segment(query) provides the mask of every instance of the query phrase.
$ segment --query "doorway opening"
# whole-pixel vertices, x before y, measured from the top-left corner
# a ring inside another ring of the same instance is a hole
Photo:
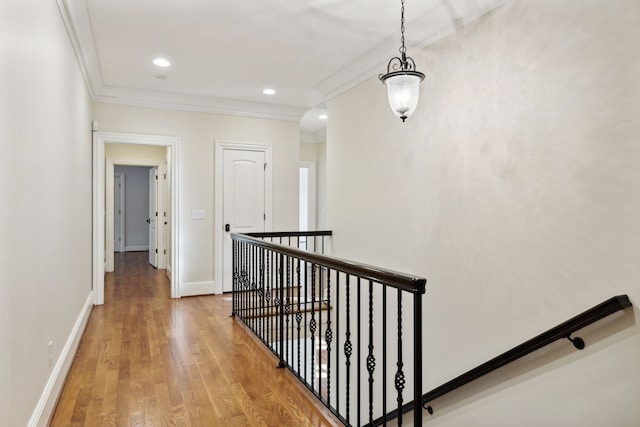
[[[316,229],[316,173],[315,162],[311,161],[301,161],[299,168],[299,231],[310,231]],[[299,243],[300,248],[308,248],[307,237],[301,237]]]
[[[159,205],[167,208],[157,212],[163,230],[156,235],[163,245],[162,253],[171,285],[171,298],[180,298],[178,230],[179,223],[178,212],[178,145],[179,139],[175,137],[99,132],[94,132],[93,141],[94,146],[93,189],[93,282],[94,304],[99,305],[104,303],[104,278],[105,272],[114,270],[114,169],[116,165],[144,166],[158,169],[158,177],[166,181],[158,195],[158,199],[166,200],[166,203]],[[142,158],[131,153],[135,151],[135,146],[158,147],[165,153],[159,158]],[[121,150],[114,153],[109,149],[117,146]]]
[[[161,170],[156,166],[136,166],[115,164],[114,169],[114,207],[113,211],[114,233],[114,252],[118,253],[129,252],[148,252],[148,261],[154,268],[165,269],[167,264],[166,259],[167,247],[166,231],[168,227],[167,214],[168,209],[167,202],[169,197],[163,197],[166,180],[162,171],[167,168],[163,164]]]

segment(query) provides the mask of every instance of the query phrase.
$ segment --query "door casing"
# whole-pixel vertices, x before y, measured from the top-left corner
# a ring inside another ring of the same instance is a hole
[[[114,230],[114,252],[125,252],[125,223],[124,218],[125,206],[124,202],[125,198],[124,196],[125,192],[125,175],[121,171],[114,174]],[[117,206],[119,211],[116,215],[115,208]],[[118,186],[115,185],[117,182]]]
[[[171,201],[170,207],[171,235],[171,271],[170,275],[171,287],[171,298],[180,298],[179,267],[179,196],[178,192],[179,162],[179,138],[175,137],[150,135],[101,132],[94,130],[93,135],[93,255],[92,263],[93,265],[92,284],[95,305],[100,305],[104,303],[104,278],[108,251],[113,255],[113,231],[109,237],[105,235],[106,226],[112,229],[113,223],[105,222],[105,204],[106,186],[110,182],[113,186],[113,179],[105,179],[106,166],[105,151],[105,144],[109,143],[126,144],[151,145],[168,147],[168,154],[171,171],[170,175]],[[113,168],[111,174],[106,176],[113,176]],[[113,204],[110,211],[113,212]]]

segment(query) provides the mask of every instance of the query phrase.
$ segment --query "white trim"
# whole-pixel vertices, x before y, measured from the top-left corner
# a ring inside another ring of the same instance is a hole
[[[264,152],[267,165],[265,172],[265,210],[266,216],[265,227],[265,231],[271,231],[273,222],[272,217],[272,195],[273,191],[272,176],[272,144],[264,144],[242,143],[223,141],[214,141],[215,145],[215,155],[214,200],[215,210],[214,233],[214,239],[215,255],[214,259],[215,279],[215,293],[219,294],[223,293],[223,257],[224,239],[223,212],[223,189],[224,157],[223,153],[225,149],[246,150],[260,151]]]
[[[210,294],[214,294],[216,289],[215,288],[215,283],[212,281],[208,281],[204,282],[197,282],[183,283],[181,286],[181,297],[190,296],[205,295]]]
[[[309,230],[300,230],[303,231],[311,231],[317,229],[317,214],[316,207],[317,195],[316,172],[316,161],[300,161],[299,168],[304,168],[308,169],[308,204],[307,202],[308,216],[307,221]]]
[[[169,148],[169,159],[171,171],[171,240],[172,244],[171,253],[171,298],[180,298],[179,271],[179,196],[178,192],[179,184],[179,147],[180,139],[176,137],[102,132],[94,132],[93,137],[93,242],[93,288],[95,299],[95,305],[104,304],[105,244],[105,195],[106,189],[105,184],[105,144],[110,143],[132,144],[165,146]]]
[[[27,425],[28,427],[47,426],[54,412],[55,407],[68,373],[74,359],[82,336],[86,327],[93,305],[94,297],[92,292],[90,292],[54,367],[31,417]]]
[[[66,29],[78,63],[80,71],[83,76],[88,91],[92,99],[96,101],[96,96],[102,89],[104,85],[98,60],[88,12],[85,1],[63,0],[56,0],[57,6]]]
[[[114,178],[119,176],[120,180],[120,190],[118,194],[120,195],[120,209],[121,213],[119,217],[120,221],[120,236],[115,236],[115,229],[114,232],[114,252],[115,250],[115,237],[120,237],[119,252],[123,252],[126,251],[126,243],[125,239],[126,233],[125,226],[125,222],[123,213],[126,212],[125,199],[125,174],[122,172],[114,172]],[[115,183],[114,185],[114,204],[115,202]],[[115,215],[115,211],[114,209],[113,215]]]

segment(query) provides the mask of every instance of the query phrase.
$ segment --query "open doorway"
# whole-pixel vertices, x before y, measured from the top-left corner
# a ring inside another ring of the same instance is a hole
[[[170,242],[165,242],[169,226],[168,215],[170,208],[167,202],[170,198],[165,195],[165,189],[168,185],[166,169],[165,147],[139,147],[148,149],[139,150],[141,157],[137,159],[132,153],[129,158],[113,157],[122,153],[119,145],[107,145],[105,154],[106,158],[106,173],[105,198],[106,202],[105,219],[105,234],[106,238],[105,251],[106,259],[105,272],[113,272],[115,267],[114,258],[116,239],[116,183],[116,171],[127,171],[125,194],[125,252],[140,251],[148,252],[149,263],[155,268],[170,269],[166,255],[170,253]],[[147,148],[156,148],[155,159],[151,155],[155,153]],[[139,148],[133,145],[126,148]],[[135,190],[129,191],[133,186]]]
[[[157,167],[146,166],[114,165],[114,207],[113,212],[114,234],[114,252],[118,253],[131,252],[148,252],[148,261],[154,268],[165,269],[167,264],[165,258],[166,252],[163,228],[169,226],[165,220],[167,210],[166,197],[162,197],[166,183]]]
[[[104,304],[104,276],[106,271],[113,271],[114,239],[114,174],[116,165],[141,166],[158,169],[158,179],[162,179],[164,184],[158,192],[159,206],[165,207],[158,210],[157,222],[161,225],[157,237],[162,247],[162,253],[171,285],[171,297],[176,298],[180,297],[178,242],[178,175],[178,138],[101,132],[94,132],[94,157],[93,180],[94,193],[93,212],[94,223],[93,228],[93,286],[95,305]],[[156,147],[162,151],[163,155],[153,157],[131,156],[137,146],[150,148]]]

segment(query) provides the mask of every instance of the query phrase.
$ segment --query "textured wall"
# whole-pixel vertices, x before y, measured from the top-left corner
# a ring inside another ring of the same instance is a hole
[[[329,226],[333,229],[336,255],[427,276],[424,322],[424,388],[428,390],[612,296],[626,292],[634,303],[640,304],[640,137],[640,89],[637,77],[640,70],[640,3],[634,0],[582,1],[514,1],[420,52],[409,52],[427,75],[416,114],[403,124],[388,108],[384,88],[375,77],[329,102],[328,161]],[[634,307],[616,321],[608,321],[582,332],[588,348],[580,353],[565,343],[558,343],[435,403],[429,426],[636,425],[640,414],[636,401],[640,393],[640,327],[635,324],[639,311]]]

